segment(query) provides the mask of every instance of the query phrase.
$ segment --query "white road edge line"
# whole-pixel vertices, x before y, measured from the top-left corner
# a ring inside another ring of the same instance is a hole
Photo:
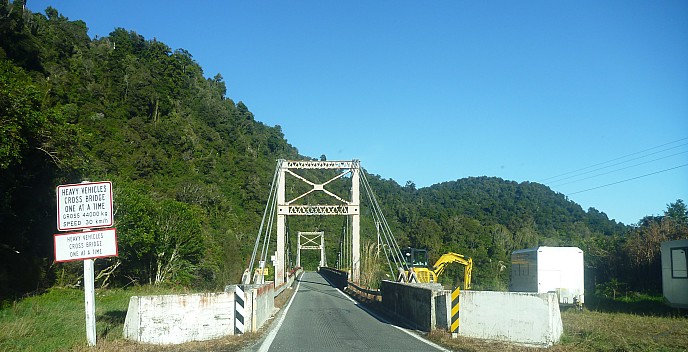
[[[321,275],[329,283],[334,287],[345,297],[351,301],[365,311],[377,319],[384,322],[401,331],[411,336],[416,339],[429,345],[441,351],[446,352],[451,352],[451,351],[433,342],[423,338],[414,333],[403,328],[390,323],[390,322],[370,310],[364,306],[360,304],[330,282],[326,277]]]
[[[281,327],[289,308],[297,294],[301,281],[299,281],[290,300],[285,307],[277,324],[274,329],[270,332],[263,342],[258,352],[266,352],[268,351],[278,332]],[[303,276],[303,272],[301,275]]]

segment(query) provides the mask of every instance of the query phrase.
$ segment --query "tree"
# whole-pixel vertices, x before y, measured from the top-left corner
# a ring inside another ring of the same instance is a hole
[[[172,281],[183,284],[189,284],[205,250],[206,244],[202,226],[203,216],[198,207],[167,199],[157,202],[146,195],[147,191],[139,185],[125,184],[117,184],[118,191],[116,192],[117,216],[116,224],[120,239],[120,258],[123,263],[118,277],[154,284],[160,284]]]
[[[21,161],[23,150],[29,147],[38,147],[40,132],[46,123],[45,117],[41,110],[41,92],[31,81],[27,74],[20,68],[16,67],[6,60],[0,59],[0,169],[6,168],[12,163]]]
[[[682,199],[679,199],[675,202],[667,205],[668,209],[664,212],[665,216],[671,219],[678,225],[682,225],[684,226],[688,225],[688,209]]]

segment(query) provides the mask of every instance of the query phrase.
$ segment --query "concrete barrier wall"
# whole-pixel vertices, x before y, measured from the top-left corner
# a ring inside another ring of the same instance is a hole
[[[525,345],[541,347],[548,347],[559,341],[563,332],[560,310],[556,293],[528,293],[506,292],[472,291],[461,291],[460,298],[459,335],[469,337],[510,342]]]
[[[415,284],[401,283],[383,280],[381,284],[382,304],[384,309],[402,318],[417,328],[424,331],[429,331],[439,328],[447,328],[448,314],[447,301],[447,291],[442,288],[441,284]]]
[[[234,293],[237,285],[230,285],[225,287],[225,293],[207,293],[182,295],[140,296],[131,297],[123,330],[123,334],[126,339],[140,342],[156,344],[177,344],[192,341],[200,341],[213,339],[235,334],[235,300]],[[256,332],[275,314],[274,297],[288,287],[292,285],[295,279],[303,270],[299,269],[294,271],[280,288],[275,288],[273,282],[268,282],[264,284],[239,285],[245,293],[244,307],[245,311],[244,324],[247,332]]]
[[[280,294],[287,288],[292,286],[297,276],[304,272],[302,268],[298,268],[294,270],[293,270],[288,276],[287,280],[281,285],[280,286],[275,288],[274,295],[275,297]]]
[[[156,344],[176,344],[191,341],[200,341],[213,339],[233,334],[234,328],[234,293],[203,293],[198,294],[131,297],[124,326],[123,334],[125,338],[133,341]]]
[[[335,269],[327,267],[320,267],[318,271],[323,276],[332,284],[339,289],[343,290],[347,287],[348,283],[348,272]]]
[[[257,332],[269,318],[270,319],[275,312],[274,300],[275,294],[274,282],[267,282],[263,284],[238,285],[245,293],[245,307],[246,315],[244,323],[247,332]],[[236,285],[230,285],[225,287],[225,292],[235,292]]]
[[[265,284],[250,290],[251,294],[252,307],[251,312],[251,331],[254,332],[258,331],[265,323],[268,320],[272,317],[275,312],[275,308],[274,301],[275,293],[274,285],[270,284]]]

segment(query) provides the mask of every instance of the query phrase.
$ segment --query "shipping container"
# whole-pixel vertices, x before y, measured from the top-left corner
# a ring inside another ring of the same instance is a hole
[[[584,301],[584,255],[582,250],[577,247],[544,247],[517,250],[512,253],[511,274],[509,287],[511,292],[534,292],[541,293],[554,292],[558,294],[560,304],[575,304],[582,305]]]

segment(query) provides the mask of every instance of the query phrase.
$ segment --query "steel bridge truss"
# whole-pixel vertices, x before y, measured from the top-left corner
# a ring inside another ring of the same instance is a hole
[[[298,161],[278,160],[279,172],[277,186],[277,256],[275,264],[275,286],[279,286],[285,281],[286,235],[286,222],[287,216],[306,216],[317,215],[348,216],[351,229],[351,244],[352,262],[350,276],[352,281],[359,282],[360,274],[360,164],[359,160],[345,161]],[[323,183],[317,183],[309,180],[293,171],[301,169],[340,170],[340,174]],[[286,174],[288,174],[311,186],[311,189],[290,200],[286,199]],[[346,199],[326,189],[327,184],[350,175],[351,185],[351,199]],[[338,204],[327,204],[309,205],[297,204],[298,201],[315,192],[322,192],[332,198]],[[325,262],[323,253],[321,265]],[[324,253],[324,243],[321,249]]]
[[[298,249],[296,261],[296,266],[299,267],[301,266],[301,250],[320,250],[320,258],[319,267],[323,267],[327,266],[327,265],[324,241],[324,231],[316,232],[303,232],[299,231],[298,236],[297,245]]]

